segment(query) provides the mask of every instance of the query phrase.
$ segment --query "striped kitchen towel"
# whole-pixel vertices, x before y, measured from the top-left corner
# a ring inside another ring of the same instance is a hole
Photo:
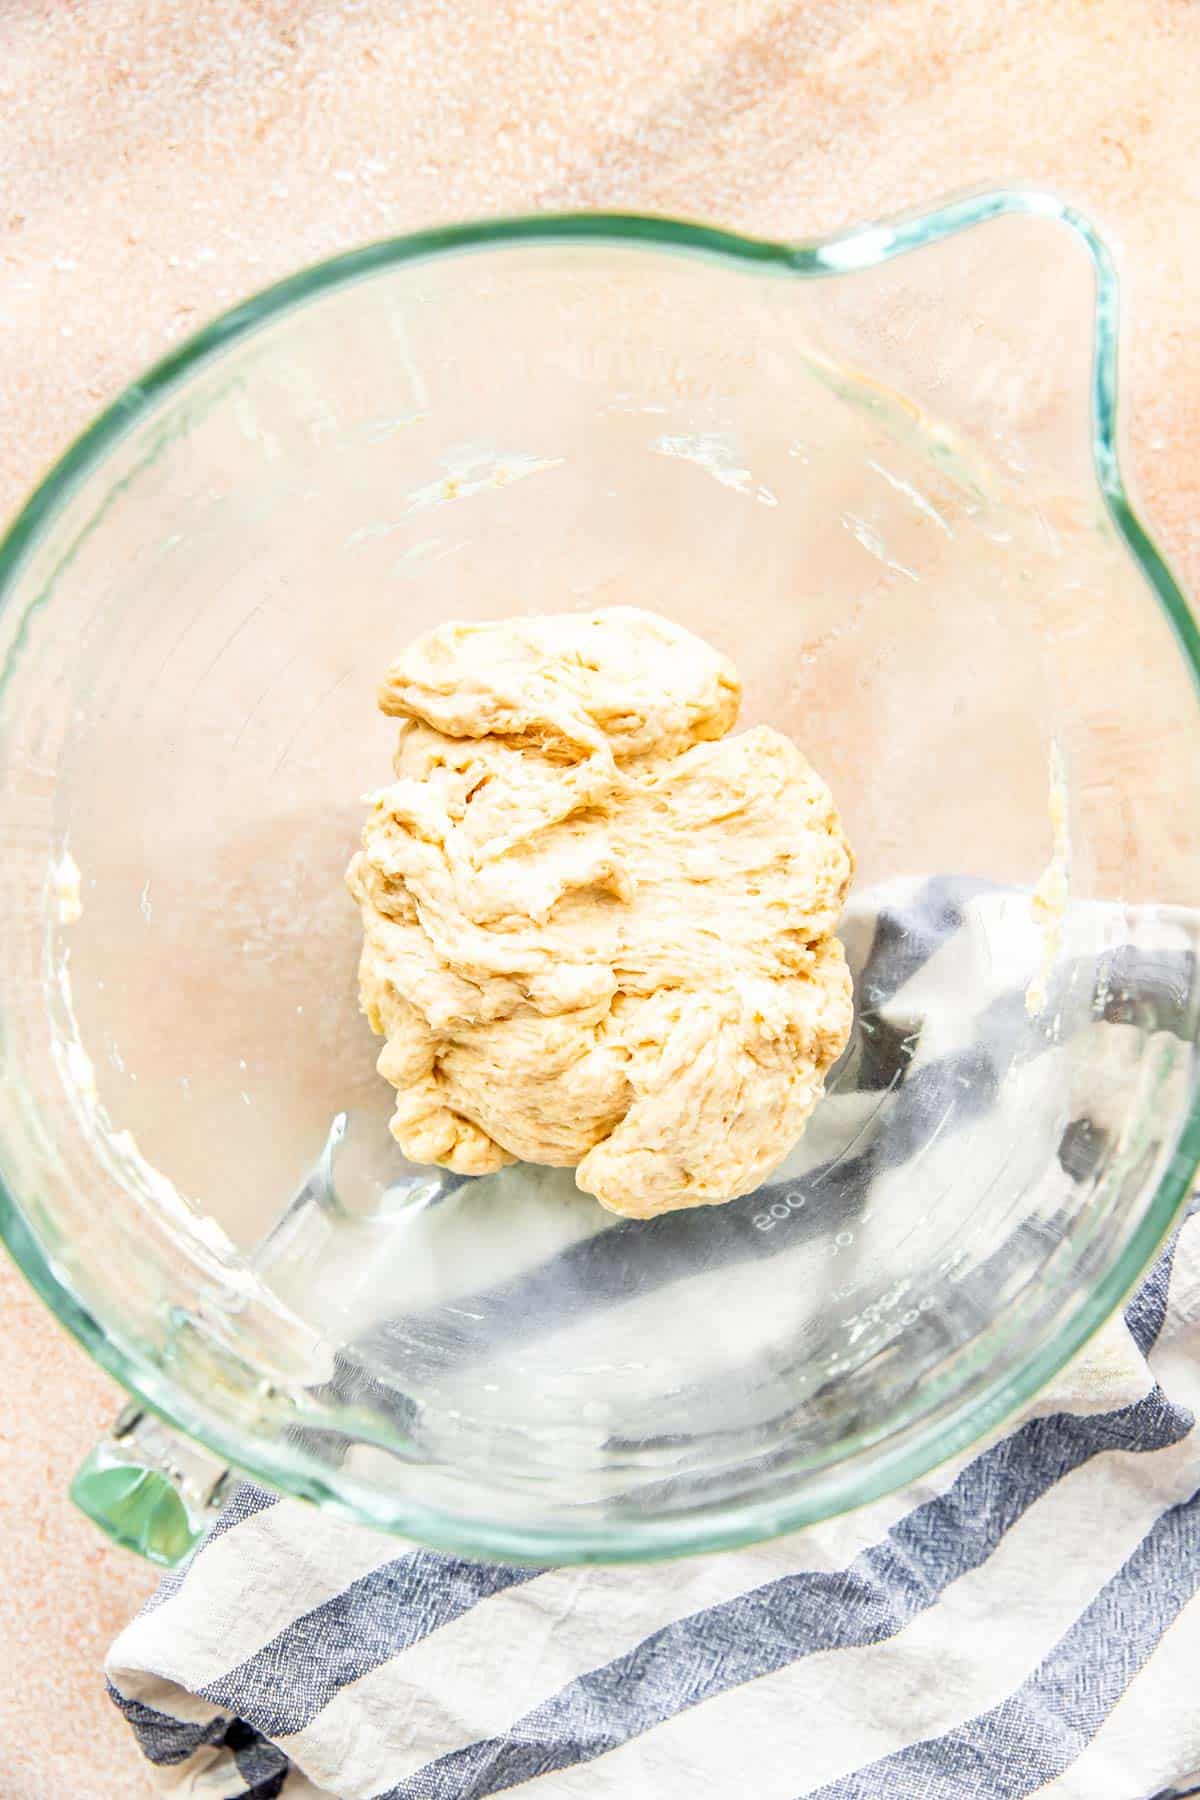
[[[1016,1422],[901,1493],[772,1544],[658,1565],[537,1570],[475,1563],[411,1547],[247,1485],[238,1489],[206,1540],[114,1644],[107,1664],[112,1692],[167,1794],[223,1800],[472,1800],[513,1790],[541,1800],[650,1800],[676,1794],[696,1800],[1014,1800],[1036,1793],[1074,1800],[1177,1800],[1200,1791],[1200,1432],[1200,1209],[1194,1205],[1127,1306]],[[958,1055],[936,1018],[936,962],[975,930],[1002,984],[993,896],[931,883],[882,905],[857,963],[857,995],[878,1005],[878,1018],[924,978],[922,1050],[907,1073],[915,1085]],[[1192,983],[1190,932],[1158,908],[1136,943],[1112,949],[1088,1030],[1122,1033],[1133,999],[1169,1032]],[[1016,1018],[1001,985],[987,1010],[993,1022]],[[1068,1166],[1082,1140],[1068,1131],[1061,1160]]]

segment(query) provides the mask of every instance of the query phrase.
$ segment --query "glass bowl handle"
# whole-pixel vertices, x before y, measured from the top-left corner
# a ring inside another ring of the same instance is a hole
[[[235,1483],[231,1470],[133,1403],[120,1412],[109,1435],[99,1441],[77,1471],[69,1491],[76,1506],[118,1544],[163,1567],[174,1567],[188,1555],[219,1513]]]

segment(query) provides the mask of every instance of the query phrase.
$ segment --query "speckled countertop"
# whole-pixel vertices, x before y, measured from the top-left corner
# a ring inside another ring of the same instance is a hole
[[[1200,361],[1190,351],[1200,310],[1200,7],[1187,0],[448,0],[14,0],[0,12],[0,508],[7,516],[48,461],[128,379],[212,313],[294,267],[372,238],[469,215],[596,205],[684,213],[778,235],[809,235],[980,182],[1039,181],[1086,203],[1121,248],[1130,326],[1133,465],[1149,512],[1186,582],[1200,590]],[[153,1584],[150,1575],[75,1517],[65,1498],[69,1476],[119,1399],[4,1263],[0,1271],[0,1794],[4,1800],[124,1800],[153,1790],[101,1688],[104,1645]]]

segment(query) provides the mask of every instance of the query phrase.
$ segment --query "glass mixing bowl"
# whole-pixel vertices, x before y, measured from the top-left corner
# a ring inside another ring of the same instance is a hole
[[[78,1478],[76,1495],[112,1532],[166,1560],[184,1550],[236,1470],[375,1526],[491,1557],[545,1561],[647,1557],[761,1538],[879,1496],[980,1436],[1051,1377],[1128,1291],[1169,1227],[1196,1163],[1197,632],[1182,595],[1129,504],[1116,452],[1117,288],[1111,256],[1084,220],[1047,195],[1006,192],[805,245],[765,242],[660,219],[596,216],[491,222],[381,243],[298,275],[223,317],[127,391],[51,471],[0,548],[3,800],[1,1215],[9,1246],[53,1310],[138,1401]],[[387,778],[394,728],[374,708],[376,681],[400,646],[438,621],[628,603],[659,610],[731,653],[745,678],[745,722],[766,720],[797,739],[835,789],[859,863],[844,933],[856,977],[856,1032],[804,1141],[763,1191],[730,1204],[633,1224],[602,1212],[564,1172],[521,1167],[474,1182],[406,1164],[386,1131],[391,1097],[356,1000],[357,915],[341,884],[370,789]]]

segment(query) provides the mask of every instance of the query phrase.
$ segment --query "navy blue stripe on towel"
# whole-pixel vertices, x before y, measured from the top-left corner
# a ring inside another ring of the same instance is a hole
[[[815,1791],[801,1790],[808,1800],[972,1800],[985,1792],[989,1800],[1021,1800],[1064,1772],[1082,1754],[1200,1584],[1200,1494],[1164,1512],[1135,1551],[1035,1671],[1004,1703],[946,1734],[909,1747]]]
[[[241,1717],[258,1732],[273,1738],[295,1733],[309,1724],[340,1690],[495,1594],[536,1577],[539,1569],[469,1562],[426,1549],[406,1554],[367,1574],[321,1605],[291,1622],[257,1653],[199,1691],[201,1698]],[[303,1670],[303,1683],[295,1681],[296,1670]]]
[[[141,1751],[148,1761],[161,1768],[181,1763],[206,1744],[215,1745],[223,1742],[231,1722],[225,1715],[202,1723],[183,1721],[120,1694],[111,1682],[106,1682],[108,1695],[123,1714],[133,1731]]]
[[[974,1460],[945,1493],[921,1505],[841,1572],[801,1572],[659,1629],[630,1652],[570,1683],[513,1725],[508,1733],[449,1754],[379,1796],[377,1800],[478,1800],[558,1769],[588,1762],[717,1694],[818,1652],[886,1641],[934,1603],[951,1583],[984,1563],[1017,1520],[1059,1480],[1094,1456],[1108,1452],[1148,1453],[1177,1443],[1192,1429],[1193,1416],[1155,1391],[1115,1413],[1087,1417],[1059,1414],[1029,1422]]]

